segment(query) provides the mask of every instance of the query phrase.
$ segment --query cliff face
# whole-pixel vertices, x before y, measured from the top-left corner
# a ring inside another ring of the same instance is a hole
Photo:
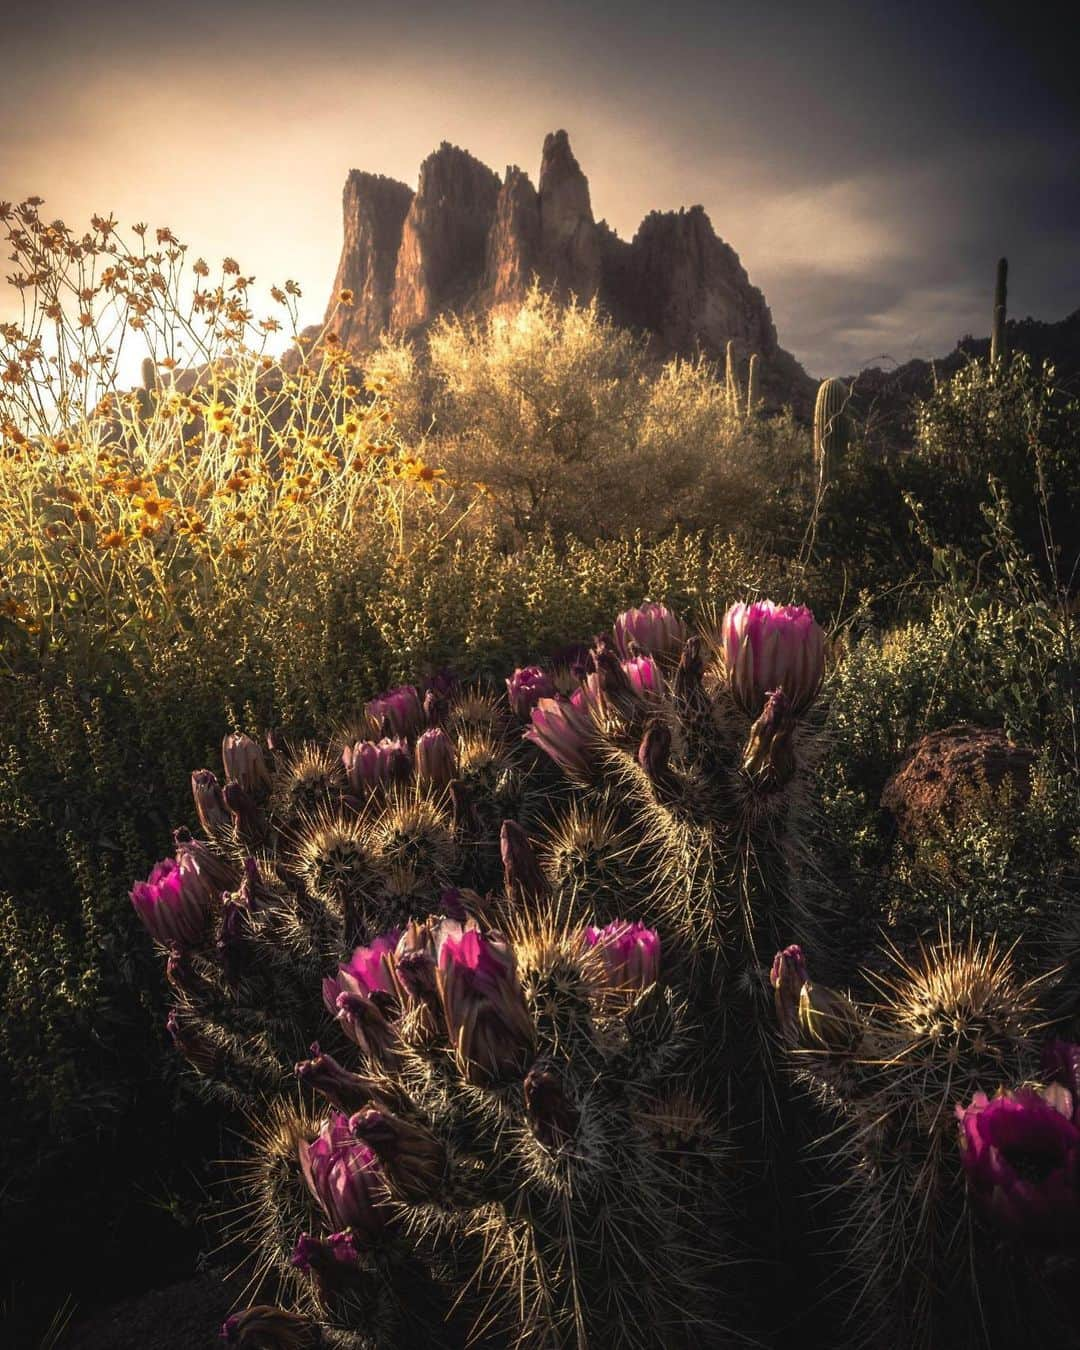
[[[356,298],[353,309],[339,312],[336,328],[346,347],[358,353],[374,344],[385,329],[413,335],[444,311],[477,313],[520,303],[534,279],[560,299],[596,300],[615,321],[645,332],[657,354],[720,357],[732,338],[741,360],[757,351],[764,366],[764,389],[773,402],[790,401],[801,411],[811,395],[812,383],[792,357],[779,347],[769,308],[729,245],[717,237],[702,206],[647,215],[630,243],[620,240],[604,222],[594,220],[588,182],[572,152],[565,130],[545,137],[538,189],[517,166],[508,167],[501,185],[496,175],[467,152],[445,143],[422,164],[416,195],[400,182],[353,171],[344,188],[345,238],[328,319],[340,289],[351,288]]]

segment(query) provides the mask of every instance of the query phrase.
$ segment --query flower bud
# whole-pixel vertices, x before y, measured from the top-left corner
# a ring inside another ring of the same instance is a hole
[[[684,644],[675,678],[675,697],[680,703],[687,704],[693,701],[703,692],[704,662],[701,653],[701,638],[693,634]]]
[[[186,948],[174,943],[170,947],[166,965],[166,979],[175,992],[183,998],[194,1003],[201,1002],[209,991],[209,986],[194,970],[189,952]]]
[[[740,603],[729,608],[722,623],[722,635],[727,683],[735,700],[747,717],[758,718],[769,691],[782,688],[789,701],[792,716],[799,717],[811,706],[818,694],[824,673],[824,640],[822,631],[809,609],[803,606],[783,606],[760,600],[749,605]]]
[[[335,1113],[325,1120],[316,1139],[310,1142],[301,1141],[297,1147],[302,1173],[311,1193],[335,1229],[352,1229],[355,1238],[366,1245],[376,1243],[383,1234],[388,1215],[384,1177],[375,1154],[353,1136],[345,1113]]]
[[[455,833],[466,838],[474,837],[483,831],[470,788],[463,780],[455,779],[448,785]]]
[[[372,1100],[373,1092],[371,1080],[346,1069],[332,1056],[322,1052],[317,1042],[310,1047],[311,1058],[298,1062],[295,1066],[295,1073],[302,1083],[326,1097],[340,1112],[354,1111]]]
[[[554,698],[556,694],[556,687],[550,676],[540,666],[530,666],[522,668],[517,668],[506,681],[508,702],[515,715],[523,721],[528,720],[533,709],[541,698]]]
[[[447,1161],[445,1147],[427,1128],[377,1108],[367,1107],[353,1116],[349,1123],[353,1134],[377,1155],[392,1194],[406,1202],[422,1202],[432,1198],[443,1182]]]
[[[685,625],[667,606],[650,601],[639,608],[633,608],[617,616],[613,628],[615,645],[624,660],[634,655],[633,646],[648,655],[659,657],[674,657],[681,649],[686,637]]]
[[[413,685],[403,685],[394,688],[367,703],[365,710],[377,725],[384,728],[384,734],[407,739],[416,734],[423,724],[423,711],[418,692]]]
[[[502,823],[500,835],[500,849],[503,867],[506,896],[517,903],[535,902],[550,893],[550,886],[537,860],[525,830],[514,820],[506,820]]]
[[[197,872],[168,857],[156,864],[145,882],[136,882],[129,895],[137,914],[153,938],[163,945],[194,945],[201,939],[206,923],[208,910],[206,885]]]
[[[227,1344],[251,1350],[318,1350],[323,1341],[318,1326],[302,1316],[271,1305],[254,1305],[238,1313],[231,1314],[221,1326],[220,1336]]]
[[[448,920],[444,923],[438,956],[438,983],[448,1035],[463,1074],[476,1085],[489,1086],[521,1075],[533,1045],[534,1030],[523,996],[511,947],[495,934],[484,936],[474,927],[455,933]]]
[[[311,1275],[315,1282],[322,1300],[347,1290],[355,1282],[359,1264],[357,1245],[350,1230],[319,1238],[303,1233],[296,1242],[290,1261],[291,1266]]]
[[[183,1017],[178,1009],[174,1008],[169,1012],[166,1023],[166,1028],[173,1042],[174,1047],[198,1073],[207,1076],[215,1076],[220,1066],[220,1056],[217,1049],[187,1018]]]
[[[367,946],[357,947],[347,962],[339,965],[336,975],[324,979],[322,988],[325,1007],[332,1015],[337,1013],[339,993],[348,992],[368,997],[377,994],[393,997],[396,989],[392,973],[392,957],[401,935],[401,930],[395,929],[376,938]]]
[[[229,829],[231,822],[231,817],[225,802],[221,787],[215,775],[210,770],[202,769],[193,772],[191,776],[192,793],[197,814],[203,830],[211,837]]]
[[[260,812],[253,797],[237,781],[228,781],[222,790],[223,800],[232,817],[237,835],[253,835],[257,833],[261,824]]]
[[[655,717],[647,725],[638,749],[637,758],[640,765],[652,782],[659,787],[672,787],[676,781],[669,765],[669,761],[672,741],[670,730],[664,721]]]
[[[351,791],[363,798],[376,789],[384,789],[408,782],[412,772],[412,757],[406,742],[401,739],[384,738],[379,741],[357,741],[354,746],[345,746],[342,757]]]
[[[531,1067],[523,1082],[524,1098],[528,1120],[533,1133],[545,1148],[555,1151],[575,1137],[580,1121],[580,1112],[568,1097],[563,1077],[550,1062],[539,1062]]]
[[[436,945],[430,924],[410,921],[400,938],[394,953],[394,975],[408,1002],[425,1007],[437,1019],[441,1012],[437,986]]]
[[[808,979],[808,971],[801,947],[797,945],[791,945],[776,954],[773,961],[770,978],[773,989],[778,1024],[785,1043],[792,1047],[799,1044],[799,1000],[802,988]]]
[[[779,687],[768,694],[764,708],[752,726],[743,756],[742,768],[757,790],[763,793],[778,791],[788,784],[795,775],[797,764],[793,743],[795,723],[787,696]]]
[[[846,1054],[856,1050],[865,1035],[865,1024],[854,1004],[844,995],[825,986],[817,985],[808,980],[803,984],[799,997],[799,1025],[802,1043],[809,1048],[817,1048],[833,1054]]]
[[[547,754],[564,771],[580,777],[588,777],[591,770],[591,755],[590,748],[594,733],[591,719],[586,712],[563,700],[541,698],[530,714],[531,725],[523,734],[525,739],[531,741]]]
[[[262,749],[252,738],[241,732],[235,732],[225,736],[222,743],[222,758],[225,778],[239,783],[253,797],[270,789],[271,778]]]
[[[1080,1045],[1060,1039],[1052,1039],[1044,1045],[1041,1057],[1041,1066],[1044,1079],[1049,1083],[1059,1085],[1070,1093],[1071,1105],[1070,1113],[1074,1123],[1080,1126]]]
[[[627,677],[630,687],[634,693],[643,698],[654,698],[662,696],[664,692],[664,681],[657,662],[650,656],[629,657],[622,662],[622,668]]]
[[[447,733],[440,727],[433,727],[426,730],[418,737],[415,747],[415,759],[417,778],[422,785],[429,785],[438,790],[445,788],[457,775],[457,757],[454,745]]]
[[[357,1045],[372,1062],[382,1062],[390,1057],[396,1044],[397,1034],[387,1011],[387,1004],[393,1001],[386,995],[371,997],[349,992],[341,992],[336,999],[336,1018],[345,1034]]]
[[[611,988],[639,992],[654,984],[659,977],[661,948],[659,934],[639,922],[617,920],[602,928],[588,927],[584,935],[587,946],[593,948],[601,961],[606,984]]]
[[[204,841],[193,838],[186,828],[181,827],[173,831],[176,860],[186,881],[190,878],[193,883],[197,882],[202,887],[206,900],[210,902],[218,900],[224,891],[231,890],[237,881],[236,869],[232,863],[218,856]]]

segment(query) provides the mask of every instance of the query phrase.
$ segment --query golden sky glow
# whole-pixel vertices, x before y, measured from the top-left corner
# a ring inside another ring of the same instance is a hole
[[[1013,267],[1015,301],[1056,319],[1080,303],[1075,238],[1050,219],[1039,242],[1040,187],[1074,169],[1057,146],[1018,123],[1011,135],[982,136],[958,103],[969,87],[938,84],[926,61],[908,71],[911,106],[874,107],[873,93],[890,96],[889,40],[895,66],[907,58],[896,34],[866,32],[865,73],[847,71],[847,89],[833,89],[836,37],[768,15],[747,23],[745,7],[687,5],[665,16],[636,6],[355,4],[135,6],[119,1],[96,7],[94,22],[59,4],[24,7],[10,31],[0,87],[0,198],[45,197],[43,213],[79,226],[93,210],[170,227],[209,260],[231,253],[262,287],[292,276],[303,286],[306,321],[321,318],[340,249],[340,192],[350,167],[386,173],[414,185],[420,160],[444,138],[463,146],[497,170],[518,162],[535,180],[543,135],[565,126],[591,186],[594,211],[628,238],[646,211],[702,203],[772,306],[781,340],[816,374],[854,368],[886,352],[897,358],[946,350],[961,332],[987,329],[993,261],[999,252],[1021,249]],[[909,126],[929,105],[942,131],[923,147]]]

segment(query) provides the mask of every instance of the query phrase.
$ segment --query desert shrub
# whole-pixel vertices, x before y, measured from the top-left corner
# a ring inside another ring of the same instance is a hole
[[[605,319],[594,305],[562,307],[535,288],[517,311],[478,319],[447,317],[435,326],[419,350],[386,343],[369,364],[368,372],[386,380],[395,413],[411,437],[456,478],[485,485],[488,518],[520,532],[549,530],[586,538],[618,536],[639,529],[654,535],[677,525],[765,526],[809,459],[806,438],[789,419],[745,419],[743,408],[732,409],[726,388],[706,362],[675,361],[659,365],[636,336]]]

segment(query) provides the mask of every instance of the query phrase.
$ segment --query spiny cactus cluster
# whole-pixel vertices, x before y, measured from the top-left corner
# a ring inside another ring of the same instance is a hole
[[[1028,1236],[1076,1204],[1075,1069],[1066,1045],[1038,1088],[1039,985],[1020,985],[994,945],[940,943],[881,979],[879,1004],[863,1007],[811,980],[804,952],[825,949],[821,880],[810,852],[826,643],[806,608],[742,603],[695,630],[655,602],[618,616],[610,632],[510,675],[502,691],[441,676],[386,692],[323,745],[226,736],[223,780],[203,768],[191,780],[204,840],[177,831],[175,853],[132,891],[134,907],[163,950],[176,1001],[168,1030],[207,1088],[250,1121],[234,1234],[249,1255],[257,1304],[226,1322],[225,1339],[245,1346],[723,1346],[768,1328],[769,1315],[738,1297],[749,1288],[766,1304],[770,1278],[747,1279],[747,1256],[772,1257],[787,1235],[821,1226],[810,1205],[825,1169],[843,1231],[828,1251],[850,1285],[848,1339],[915,1347],[935,1344],[935,1328],[976,1322],[971,1243],[994,1243],[1003,1212]],[[1063,1160],[1044,1204],[1019,1190],[1000,1200],[1004,1132],[1018,1111],[1037,1116]],[[816,1172],[800,1165],[791,1141],[810,1109],[829,1144]],[[1016,1089],[1004,1108],[986,1097],[1002,1081]],[[791,1093],[792,1078],[814,1089],[812,1109]]]

